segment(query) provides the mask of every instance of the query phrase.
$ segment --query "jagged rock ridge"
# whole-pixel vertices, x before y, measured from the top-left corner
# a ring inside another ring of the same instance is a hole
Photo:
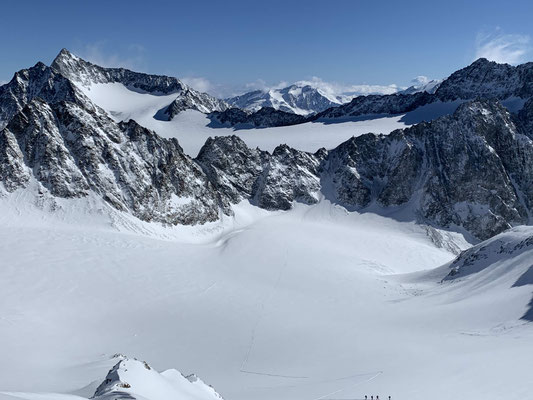
[[[36,97],[18,113],[0,133],[1,179],[8,192],[25,187],[32,177],[53,196],[65,198],[88,196],[90,190],[99,195],[116,209],[126,211],[146,221],[156,221],[173,224],[194,224],[217,220],[220,212],[220,198],[198,165],[185,154],[175,139],[163,139],[132,121],[117,124],[100,110],[87,108],[82,105],[66,101],[50,104]]]
[[[445,102],[459,100],[469,100],[480,98],[503,100],[515,97],[527,100],[533,96],[533,63],[522,64],[515,67],[507,64],[499,64],[482,58],[477,60],[470,65],[452,74],[440,83],[435,91],[432,90],[414,93],[402,93],[380,96],[360,96],[355,98],[349,103],[320,112],[313,118],[341,118],[359,116],[369,114],[399,114],[411,111],[421,106],[438,101]]]
[[[233,126],[254,127],[259,128],[270,127],[287,126],[294,125],[306,122],[306,118],[300,115],[279,110],[269,107],[264,107],[254,112],[242,110],[237,108],[232,108],[219,112],[215,111],[208,116],[215,124],[219,124]]]
[[[88,87],[94,84],[105,83],[120,83],[132,90],[158,95],[165,95],[176,94],[176,99],[160,113],[166,119],[171,119],[180,112],[189,109],[207,113],[215,111],[223,111],[228,108],[228,104],[208,94],[194,90],[176,78],[166,76],[141,73],[122,68],[104,68],[84,60],[63,48],[50,66],[72,81]]]
[[[528,223],[533,197],[533,170],[528,160],[533,159],[533,140],[517,129],[509,112],[498,103],[491,101],[478,101],[462,105],[453,115],[442,117],[430,123],[424,123],[402,130],[395,131],[388,136],[369,134],[351,139],[329,152],[323,150],[313,154],[295,151],[284,146],[278,147],[272,154],[250,149],[237,137],[221,137],[209,140],[200,152],[197,160],[203,167],[211,181],[234,202],[246,198],[265,209],[286,209],[294,199],[308,204],[316,202],[321,195],[352,210],[363,210],[375,204],[381,207],[407,206],[418,220],[442,227],[461,227],[482,239],[488,238],[516,224]]]
[[[84,96],[75,86],[71,81],[49,67],[40,62],[33,67],[19,71],[15,74],[11,81],[4,85],[0,86],[0,129],[6,126],[8,122],[30,102],[34,98],[38,97],[46,101],[55,102],[64,100],[73,102],[84,101]]]
[[[315,154],[311,154],[293,149],[285,145],[278,146],[272,154],[258,149],[251,149],[239,138],[235,136],[210,138],[201,150],[196,160],[202,167],[211,181],[224,196],[234,203],[244,200],[248,200],[259,207],[271,210],[286,210],[291,208],[294,201],[310,204],[314,204],[319,200],[320,186],[319,168],[325,152],[321,151]]]

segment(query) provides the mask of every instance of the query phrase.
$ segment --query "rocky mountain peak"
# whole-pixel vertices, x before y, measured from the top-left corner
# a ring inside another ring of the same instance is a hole
[[[4,127],[15,114],[22,110],[24,106],[34,98],[39,97],[48,102],[56,102],[64,100],[89,104],[90,102],[75,86],[75,85],[61,74],[40,62],[34,66],[17,72],[11,81],[0,87],[0,129]]]
[[[436,92],[436,97],[442,101],[450,101],[458,99],[491,98],[496,98],[502,100],[514,96],[523,98],[532,96],[533,92],[528,80],[533,75],[533,64],[529,63],[520,65],[515,67],[508,64],[501,64],[488,60],[484,58],[480,58],[468,66],[453,73],[445,80],[441,84]]]
[[[168,94],[180,92],[187,86],[176,78],[160,75],[152,75],[144,73],[136,72],[123,68],[108,68],[102,67],[85,60],[65,49],[62,49],[51,65],[54,70],[58,71],[71,80],[86,86],[99,83],[121,83],[128,87],[156,94]]]
[[[206,113],[226,110],[229,106],[224,102],[208,94],[197,91],[189,87],[176,78],[166,76],[141,73],[122,68],[105,68],[84,60],[63,48],[52,64],[52,68],[80,85],[88,87],[95,84],[120,83],[131,90],[149,93],[155,95],[164,95],[177,94],[175,100],[157,113],[157,119],[169,120],[182,111],[190,109]]]

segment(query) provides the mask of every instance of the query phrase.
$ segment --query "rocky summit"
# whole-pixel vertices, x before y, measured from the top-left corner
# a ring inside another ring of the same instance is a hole
[[[119,83],[132,90],[155,95],[176,95],[176,99],[161,111],[165,119],[171,119],[180,112],[189,109],[207,113],[215,111],[223,111],[228,108],[228,104],[208,94],[194,90],[176,78],[172,77],[135,72],[124,68],[105,68],[86,61],[63,48],[51,65],[52,69],[60,73],[73,82],[86,87],[96,84]]]

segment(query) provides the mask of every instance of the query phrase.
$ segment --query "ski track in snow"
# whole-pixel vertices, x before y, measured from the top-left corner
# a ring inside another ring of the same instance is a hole
[[[287,267],[287,254],[285,260],[282,266],[279,271],[279,274],[274,285],[273,284],[272,290],[269,294],[267,299],[261,302],[260,308],[259,315],[251,333],[250,343],[247,351],[241,365],[240,372],[248,374],[261,375],[266,376],[286,378],[291,379],[309,379],[305,376],[298,376],[279,374],[254,371],[247,370],[246,366],[253,348],[257,332],[257,329],[261,322],[263,318],[265,311],[265,307],[269,302],[276,292],[284,271]]]
[[[443,400],[449,398],[448,382],[454,382],[454,389],[469,392],[473,382],[485,382],[508,371],[506,378],[510,383],[497,388],[490,385],[481,394],[490,400],[525,381],[527,356],[523,350],[533,338],[527,323],[501,325],[503,317],[517,321],[532,293],[527,286],[509,289],[521,273],[519,269],[503,286],[491,285],[488,291],[472,290],[467,279],[447,285],[437,284],[445,272],[431,282],[390,275],[431,268],[451,260],[454,255],[436,247],[422,227],[371,214],[350,213],[325,201],[311,207],[298,205],[292,211],[270,213],[245,204],[236,207],[236,217],[208,227],[161,229],[115,215],[112,227],[103,212],[99,217],[81,212],[83,200],[64,201],[54,213],[23,205],[24,196],[17,194],[12,205],[6,198],[0,204],[0,241],[3,260],[1,275],[0,341],[11,344],[1,358],[0,390],[9,390],[70,392],[104,376],[110,365],[96,369],[72,368],[82,360],[94,360],[101,354],[128,353],[148,360],[159,369],[173,367],[198,373],[230,400],[249,399],[324,399],[342,392],[351,398],[358,397],[354,391],[423,399],[426,392],[439,389]],[[498,359],[493,371],[465,368],[460,365],[489,364]],[[465,381],[452,371],[460,371]]]
[[[84,199],[64,201],[54,213],[25,205],[24,196],[19,193],[0,202],[0,242],[3,267],[0,271],[0,341],[8,344],[0,361],[0,391],[73,392],[93,381],[101,381],[110,367],[107,361],[98,367],[81,367],[104,354],[124,353],[148,360],[158,370],[172,367],[201,376],[228,400],[255,399],[322,400],[341,393],[353,399],[366,392],[422,400],[429,391],[440,393],[435,399],[448,400],[451,386],[471,397],[479,392],[487,399],[496,398],[527,380],[529,358],[523,349],[532,343],[533,335],[527,323],[516,324],[532,294],[527,286],[509,289],[523,272],[519,269],[506,280],[500,279],[483,291],[466,279],[445,285],[438,283],[447,271],[437,271],[431,281],[398,274],[429,269],[453,259],[454,255],[435,246],[423,227],[372,214],[351,213],[326,201],[310,207],[299,205],[289,212],[267,212],[243,203],[235,207],[236,216],[208,226],[158,228],[115,213],[110,224],[105,212],[84,215]],[[507,384],[469,391],[505,373]],[[491,370],[472,367],[476,365],[493,365]]]

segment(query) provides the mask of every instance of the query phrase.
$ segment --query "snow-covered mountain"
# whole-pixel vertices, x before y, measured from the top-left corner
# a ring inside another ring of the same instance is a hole
[[[222,137],[207,141],[196,159],[186,156],[176,139],[164,139],[133,121],[116,122],[57,69],[40,64],[17,74],[11,82],[1,88],[3,118],[9,122],[0,133],[0,180],[8,193],[37,184],[39,192],[51,197],[76,198],[94,195],[112,207],[146,221],[188,225],[218,220],[223,215],[232,215],[231,205],[245,199],[266,210],[285,210],[291,208],[294,202],[313,204],[323,197],[350,210],[364,210],[373,206],[389,208],[407,207],[409,218],[447,228],[458,227],[481,239],[486,239],[516,224],[527,223],[533,200],[533,147],[530,117],[533,113],[533,101],[528,101],[521,112],[514,117],[495,100],[476,101],[460,106],[454,114],[385,135],[369,134],[350,139],[329,151],[323,149],[313,154],[281,145],[272,152],[251,149],[238,137]],[[372,99],[372,112],[411,110],[430,102],[439,92],[434,95],[424,92],[408,95],[366,97],[360,107],[367,107]],[[124,73],[131,85],[147,85],[155,80],[161,92],[179,84],[177,80]],[[81,63],[92,72],[78,75],[94,80],[111,79],[114,73]],[[273,118],[267,111],[278,114],[283,112],[269,109],[253,113],[240,112],[244,117],[255,116],[257,126]],[[358,98],[350,103],[353,114],[357,108]],[[284,113],[286,118],[304,118],[294,114]],[[346,105],[332,110],[346,110]],[[71,56],[63,51],[60,57]]]
[[[428,104],[440,102],[444,103],[456,101],[464,101],[479,98],[488,98],[517,103],[519,109],[523,102],[533,96],[533,63],[522,64],[515,67],[507,64],[500,64],[481,58],[464,68],[455,72],[439,83],[434,81],[430,82],[433,86],[426,90],[410,89],[393,95],[356,97],[349,103],[320,112],[313,118],[344,118],[372,114],[396,114],[408,112]]]
[[[207,385],[195,375],[184,376],[178,371],[174,369],[167,370],[160,373],[156,371],[146,362],[119,356],[120,359],[97,388],[91,399],[108,400],[119,398],[154,400],[180,399],[195,400],[222,400],[221,396],[211,387]]]
[[[9,121],[29,103],[32,99],[37,98],[52,102],[67,101],[75,102],[84,101],[85,96],[75,87],[77,86],[60,73],[40,62],[33,67],[19,71],[14,76],[11,81],[0,87],[0,129],[6,126]]]
[[[351,139],[331,151],[321,150],[314,154],[299,152],[286,146],[279,146],[272,154],[250,149],[237,138],[221,137],[208,141],[198,156],[198,160],[215,186],[235,201],[245,198],[266,209],[287,209],[294,200],[312,205],[318,201],[319,193],[348,209],[364,209],[373,205],[384,207],[407,206],[416,216],[439,226],[460,226],[480,238],[487,238],[508,228],[514,223],[527,223],[533,200],[532,171],[528,160],[533,160],[533,133],[529,131],[519,132],[509,112],[499,104],[491,101],[465,103],[451,116],[447,116],[386,135],[368,134]],[[473,172],[483,170],[482,176]],[[530,108],[533,102],[529,101],[526,108]],[[234,158],[235,153],[241,155],[239,159]]]
[[[135,72],[122,68],[104,68],[84,60],[63,48],[51,65],[52,69],[59,72],[71,81],[89,90],[96,85],[122,84],[127,89],[157,96],[172,96],[172,102],[160,110],[159,118],[171,119],[180,112],[188,109],[208,113],[215,111],[223,111],[228,108],[228,104],[206,93],[199,92],[189,87],[176,78],[158,75],[153,75]]]
[[[441,282],[455,290],[461,290],[465,292],[476,292],[481,293],[491,288],[498,287],[510,290],[515,288],[527,290],[528,285],[533,285],[533,266],[531,262],[533,255],[533,230],[529,227],[517,227],[493,237],[462,252],[457,258],[441,267],[430,273],[433,277],[439,273],[446,274]],[[533,322],[533,298],[529,305],[524,304],[525,311],[521,318],[527,321]],[[493,301],[497,300],[493,296]]]
[[[91,101],[63,75],[48,67],[39,64],[34,67],[17,74],[12,82],[0,88],[0,98],[4,99],[4,116],[11,119],[0,133],[0,179],[9,193],[29,185],[35,180],[49,195],[65,198],[82,197],[94,192],[118,210],[126,210],[144,220],[157,220],[168,223],[196,223],[217,219],[219,212],[219,200],[198,165],[184,153],[176,140],[162,139],[154,133],[132,121],[117,123]]]
[[[531,161],[533,157],[532,132],[519,132],[511,116],[500,104],[488,101],[469,103],[460,107],[455,114],[385,136],[370,134],[351,139],[330,152],[323,150],[312,155],[281,145],[272,154],[250,149],[236,137],[223,137],[208,141],[195,161],[185,155],[176,140],[165,140],[132,121],[117,124],[76,89],[72,88],[67,97],[76,101],[47,102],[36,97],[17,113],[0,133],[0,179],[9,193],[37,181],[44,192],[63,198],[80,197],[94,192],[114,208],[126,211],[146,221],[154,220],[174,224],[192,224],[216,220],[220,212],[231,213],[230,204],[246,199],[268,210],[289,209],[294,201],[312,204],[317,202],[320,194],[349,209],[363,209],[375,203],[385,207],[410,206],[414,216],[443,227],[460,226],[480,238],[487,238],[504,230],[514,223],[526,223],[533,198]],[[533,103],[529,101],[521,116],[528,115]]]
[[[507,64],[501,64],[488,60],[484,58],[480,58],[468,66],[453,73],[446,79],[441,84],[435,93],[436,97],[442,101],[447,101],[459,99],[486,98],[494,98],[502,100],[514,97],[525,99],[530,98],[533,94],[533,61],[515,66]]]
[[[292,113],[300,115],[310,115],[338,105],[342,104],[344,99],[340,97],[331,95],[320,89],[307,84],[297,83],[287,87],[270,89],[265,91],[259,90],[250,92],[234,97],[225,99],[226,102],[233,106],[238,108],[255,112],[264,107],[269,107],[278,110]]]

